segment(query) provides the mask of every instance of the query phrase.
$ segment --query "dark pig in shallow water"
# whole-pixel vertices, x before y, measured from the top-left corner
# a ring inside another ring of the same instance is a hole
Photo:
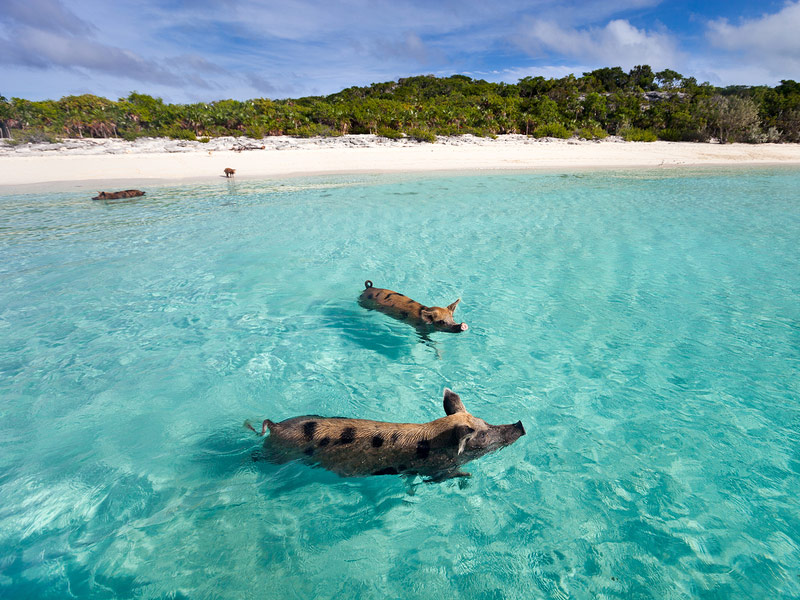
[[[138,190],[132,189],[134,190],[128,190],[120,191],[109,193],[104,191],[98,192],[98,196],[91,199],[95,200],[104,200],[121,199],[128,198],[137,197],[145,195],[145,192]]]
[[[435,330],[455,333],[466,331],[469,326],[465,323],[456,323],[453,318],[453,313],[460,301],[460,298],[446,307],[429,307],[421,304],[404,295],[398,293],[391,290],[373,287],[373,282],[368,279],[365,283],[365,289],[360,296],[359,303],[366,308],[378,310],[396,318],[407,322],[420,329],[427,330]]]
[[[467,412],[459,396],[446,387],[443,402],[446,416],[427,423],[397,423],[345,418],[327,418],[313,415],[295,417],[276,423],[268,419],[263,422],[261,436],[269,429],[270,433],[264,443],[265,455],[271,461],[282,463],[296,458],[348,477],[397,474],[418,475],[436,481],[471,475],[460,470],[461,465],[513,443],[526,432],[521,422],[507,425],[491,425]]]

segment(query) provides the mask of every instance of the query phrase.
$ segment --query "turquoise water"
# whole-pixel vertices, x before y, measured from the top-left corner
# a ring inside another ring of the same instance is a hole
[[[0,195],[0,598],[654,598],[799,598],[800,577],[800,170],[761,169],[465,176],[366,176],[152,188],[144,199],[100,205],[84,193]],[[347,479],[297,463],[278,465],[251,460],[260,443],[241,423],[310,414],[421,422],[442,416],[441,393],[446,385],[460,394],[470,412],[493,423],[523,422],[529,434],[512,446],[470,464],[468,485],[404,482],[399,476]],[[425,342],[409,326],[356,305],[365,278],[426,303],[444,305],[462,297],[456,316],[471,326],[464,335],[435,333]]]

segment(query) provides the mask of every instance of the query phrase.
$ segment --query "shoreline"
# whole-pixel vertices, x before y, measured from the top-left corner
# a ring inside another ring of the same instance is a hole
[[[387,173],[529,171],[742,166],[800,166],[800,144],[729,144],[678,142],[625,142],[617,138],[595,141],[545,138],[537,139],[521,135],[502,135],[495,139],[470,136],[439,138],[435,144],[415,142],[407,139],[391,140],[370,135],[350,135],[333,138],[291,138],[283,136],[254,140],[247,138],[216,138],[206,143],[158,138],[144,138],[131,142],[118,139],[65,140],[56,144],[26,144],[13,147],[0,142],[0,193],[48,188],[85,189],[136,187],[181,182],[219,181],[226,166],[236,169],[236,180],[277,179],[317,175]],[[257,148],[235,151],[241,145]]]

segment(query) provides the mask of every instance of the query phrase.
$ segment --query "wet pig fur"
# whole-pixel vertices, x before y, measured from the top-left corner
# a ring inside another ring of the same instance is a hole
[[[123,191],[111,192],[111,193],[103,191],[102,192],[98,192],[98,196],[91,198],[94,200],[106,200],[130,198],[135,197],[144,196],[145,192],[138,190],[125,190]]]
[[[459,333],[467,330],[469,326],[465,323],[456,323],[453,318],[453,313],[460,301],[460,298],[446,307],[429,307],[421,304],[404,295],[387,289],[375,288],[369,279],[365,283],[365,290],[360,294],[359,303],[366,308],[378,310],[384,313],[406,322],[422,330],[434,330]]]
[[[436,481],[471,475],[460,470],[461,465],[513,443],[526,432],[521,422],[507,425],[491,425],[467,412],[459,396],[450,390],[445,388],[443,403],[446,416],[427,423],[396,423],[344,418],[327,418],[316,416],[299,416],[275,423],[268,419],[263,422],[261,435],[269,428],[269,434],[264,443],[265,456],[270,460],[281,463],[297,459],[319,466],[346,477],[399,474],[417,475]]]

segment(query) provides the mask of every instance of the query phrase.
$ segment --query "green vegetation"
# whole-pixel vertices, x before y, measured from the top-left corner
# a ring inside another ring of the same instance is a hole
[[[576,136],[582,139],[590,140],[603,139],[608,137],[608,133],[598,125],[594,124],[579,129],[576,133]]]
[[[436,134],[429,130],[425,129],[413,129],[408,132],[408,137],[417,141],[421,142],[425,142],[434,143],[436,140]]]
[[[657,136],[653,131],[639,128],[637,127],[631,127],[620,130],[619,135],[626,141],[631,141],[652,142],[658,140]]]
[[[544,124],[538,127],[533,131],[532,135],[537,138],[548,137],[566,139],[571,137],[571,132],[567,130],[566,126],[558,122],[550,123]]]
[[[437,135],[464,135],[491,136],[513,133],[544,137],[599,139],[616,134],[628,140],[710,141],[729,142],[800,142],[800,83],[786,79],[777,86],[734,86],[719,88],[668,69],[654,73],[648,65],[639,65],[627,72],[618,67],[597,69],[578,77],[571,75],[562,78],[526,77],[516,84],[492,83],[460,75],[443,78],[419,76],[362,87],[351,87],[329,96],[279,100],[261,99],[176,105],[136,92],[116,101],[91,95],[68,96],[59,100],[35,101],[0,96],[0,136],[16,143],[53,140],[65,137],[120,137],[130,140],[143,136],[162,136],[190,140],[229,135],[257,138],[276,135],[305,137],[368,133],[394,139],[404,137],[434,143]]]

